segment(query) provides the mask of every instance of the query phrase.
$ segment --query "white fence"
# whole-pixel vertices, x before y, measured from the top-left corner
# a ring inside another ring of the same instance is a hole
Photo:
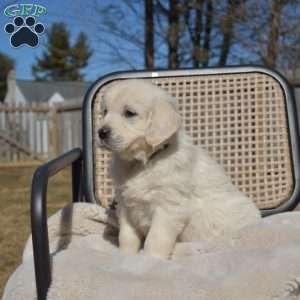
[[[81,146],[82,141],[81,124],[81,103],[69,103],[52,106],[41,104],[33,103],[29,105],[0,105],[0,161],[15,161],[37,159],[47,159],[55,156],[77,146]]]

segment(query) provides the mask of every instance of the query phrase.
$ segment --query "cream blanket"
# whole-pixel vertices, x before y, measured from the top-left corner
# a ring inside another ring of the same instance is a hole
[[[117,229],[114,217],[108,217],[104,209],[94,204],[79,203],[74,205],[69,205],[49,218],[49,235],[52,257],[53,279],[48,294],[48,300],[77,299],[141,300],[193,299],[202,300],[258,300],[262,299],[293,300],[300,299],[300,212],[287,213],[265,218],[261,222],[243,229],[232,236],[208,243],[178,243],[171,260],[164,260],[145,256],[142,252],[138,255],[128,256],[121,253],[116,246]],[[36,299],[32,254],[31,239],[30,237],[23,253],[23,262],[11,276],[5,288],[3,300],[27,300]]]

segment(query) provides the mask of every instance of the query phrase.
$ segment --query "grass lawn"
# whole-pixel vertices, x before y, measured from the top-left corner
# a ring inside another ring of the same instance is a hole
[[[2,296],[4,286],[9,276],[20,262],[23,248],[30,233],[30,199],[31,181],[33,173],[36,167],[0,167],[0,299]],[[49,185],[48,199],[49,207],[48,213],[50,214],[62,207],[65,203],[71,199],[70,174],[70,169],[58,174],[50,180]]]

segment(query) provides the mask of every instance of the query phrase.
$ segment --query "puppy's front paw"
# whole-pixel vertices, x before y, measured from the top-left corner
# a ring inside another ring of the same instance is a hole
[[[158,251],[151,249],[145,249],[144,254],[157,258],[164,259],[169,259],[171,256],[171,252],[167,251],[166,252],[159,250]]]
[[[124,226],[120,228],[119,237],[119,247],[122,252],[133,255],[133,254],[137,254],[141,246],[141,240],[139,236],[135,230],[131,227],[124,227]]]
[[[175,246],[176,236],[174,237],[168,236],[164,236],[164,232],[155,232],[151,230],[147,237],[145,242],[144,249],[145,254],[155,257],[164,259],[168,259],[171,255],[174,247]]]
[[[119,221],[120,225],[119,236],[118,235],[119,241],[119,247],[122,252],[129,254],[134,254],[138,253],[139,250],[142,242],[141,237],[138,231],[132,225],[128,219],[128,217],[125,211],[125,210],[120,209]]]
[[[127,254],[132,255],[137,254],[139,251],[140,246],[136,244],[132,244],[126,243],[127,244],[122,243],[121,245],[121,242],[119,247],[122,252]]]
[[[153,217],[151,226],[145,241],[144,248],[145,253],[150,255],[156,257],[167,259],[171,256],[175,246],[178,235],[182,231],[184,224],[183,222],[179,222],[171,218],[163,212],[159,211]]]

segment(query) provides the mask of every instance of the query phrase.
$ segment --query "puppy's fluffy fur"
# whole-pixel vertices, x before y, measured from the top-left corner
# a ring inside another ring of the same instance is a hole
[[[172,251],[176,241],[183,241],[208,240],[222,234],[226,234],[258,220],[260,215],[258,210],[251,200],[235,187],[220,165],[215,162],[202,147],[192,145],[191,139],[181,128],[180,116],[176,111],[173,98],[168,95],[165,91],[142,80],[126,80],[114,85],[107,90],[102,103],[105,114],[100,125],[110,129],[109,137],[100,140],[101,145],[111,150],[113,154],[111,170],[116,192],[120,228],[119,237],[119,246],[123,251],[133,254],[138,252],[144,241],[144,251],[150,255],[167,258]]]

